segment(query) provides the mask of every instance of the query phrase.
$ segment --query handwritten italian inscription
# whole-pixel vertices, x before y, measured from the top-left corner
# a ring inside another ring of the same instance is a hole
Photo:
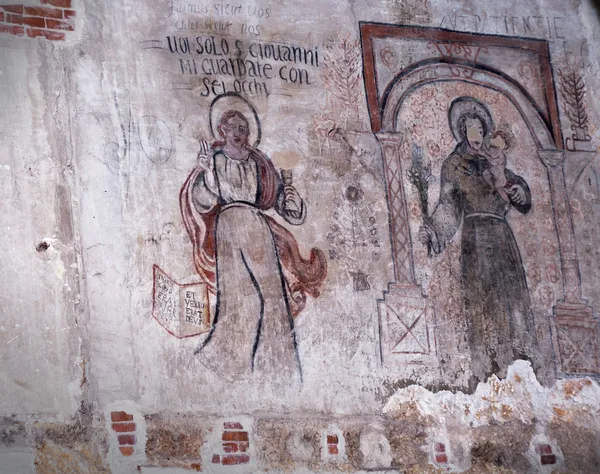
[[[163,48],[176,57],[175,72],[183,76],[200,78],[199,92],[203,97],[214,96],[230,92],[235,92],[250,96],[268,96],[272,93],[273,85],[282,86],[311,86],[314,82],[314,70],[320,66],[320,61],[318,47],[309,48],[277,42],[255,41],[223,37],[219,38],[213,35],[192,37],[186,36],[170,35],[165,38]]]

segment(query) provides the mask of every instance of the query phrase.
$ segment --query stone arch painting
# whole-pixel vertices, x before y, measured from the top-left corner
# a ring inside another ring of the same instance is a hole
[[[390,370],[413,364],[415,374],[427,374],[445,384],[473,389],[491,373],[501,376],[515,359],[529,359],[542,381],[572,374],[598,374],[598,327],[591,308],[583,298],[572,220],[562,167],[565,154],[548,43],[543,40],[454,32],[438,28],[360,23],[365,87],[372,131],[382,146],[395,280],[378,303],[381,362]]]

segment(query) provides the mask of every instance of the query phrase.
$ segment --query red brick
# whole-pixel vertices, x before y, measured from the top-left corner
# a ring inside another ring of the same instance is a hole
[[[24,28],[20,26],[0,24],[0,33],[8,33],[14,35],[20,36],[24,34]]]
[[[0,6],[5,11],[19,14],[23,14],[24,9],[23,5],[2,5],[4,6]]]
[[[134,445],[136,440],[134,435],[120,435],[119,434],[118,439],[119,444],[124,445]]]
[[[124,456],[130,456],[134,453],[134,449],[135,448],[127,446],[129,447],[121,447],[119,448],[121,452]]]
[[[222,440],[225,441],[247,441],[249,440],[248,435],[248,433],[244,431],[240,432],[237,432],[225,431],[222,436]]]
[[[445,454],[440,454],[436,455],[436,462],[440,464],[446,464],[448,461],[447,455]]]
[[[47,7],[32,7],[26,6],[24,9],[25,14],[31,16],[39,16],[47,18],[52,18],[63,19],[63,11],[59,9]]]
[[[333,444],[329,444],[331,445],[328,445],[328,451],[329,455],[338,455],[339,453],[339,451],[337,445]]]
[[[23,24],[23,16],[14,14],[9,14],[11,15],[6,15],[6,22],[8,23],[19,24]],[[43,24],[42,27],[44,26]]]
[[[224,429],[229,430],[243,430],[243,426],[240,423],[236,422],[225,422],[224,425]]]
[[[30,26],[42,28],[46,27],[45,26],[45,22],[44,18],[36,17],[22,17],[23,19],[23,24]]]
[[[339,440],[337,435],[327,435],[327,443],[330,444],[337,444]]]
[[[435,446],[435,451],[440,453],[444,453],[445,451],[445,445],[442,443],[437,443],[436,441]]]
[[[70,23],[65,21],[59,20],[50,19],[46,19],[46,27],[52,29],[64,30],[73,31],[74,29],[73,25]]]
[[[238,444],[236,443],[223,443],[223,448],[224,452],[229,453],[234,453],[238,451]]]
[[[543,445],[537,445],[536,448],[536,452],[539,454],[552,454],[552,449],[550,445],[545,444]]]
[[[220,456],[218,454],[214,454],[212,458],[212,463],[215,464],[220,464]]]
[[[136,428],[136,424],[134,423],[113,423],[112,425],[112,429],[116,432],[120,433],[124,433],[135,432]]]
[[[244,464],[249,462],[250,458],[248,455],[244,454],[240,455],[227,455],[222,457],[221,464],[224,465],[229,465]]]
[[[57,32],[43,29],[31,28],[27,28],[27,35],[32,38],[42,36],[49,40],[61,40],[65,39],[65,33],[61,32]]]
[[[555,464],[556,462],[556,456],[553,454],[547,455],[549,454],[545,454],[541,456],[541,463],[542,465]]]
[[[249,448],[249,443],[247,442],[240,442],[242,443],[238,443],[239,448],[240,452],[246,452]]]
[[[127,414],[126,412],[122,411],[118,411],[114,412],[111,412],[111,420],[112,422],[116,422],[133,421],[133,415]]]
[[[41,0],[42,5],[43,4],[47,4],[58,7],[66,8],[70,8],[72,3],[71,0]]]
[[[74,10],[64,10],[63,14],[65,19],[69,19],[76,16],[76,11]]]

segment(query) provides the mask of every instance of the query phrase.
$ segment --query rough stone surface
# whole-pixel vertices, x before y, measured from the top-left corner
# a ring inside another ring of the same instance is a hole
[[[27,446],[27,436],[25,423],[11,418],[5,417],[0,422],[0,442],[3,447],[23,447]]]
[[[390,467],[392,461],[390,444],[383,432],[383,428],[380,424],[372,427],[365,427],[360,435],[360,452],[364,460],[362,464],[365,468],[373,469],[378,468],[385,468]]]
[[[201,471],[200,450],[205,441],[206,431],[206,421],[198,420],[181,419],[179,423],[174,423],[160,416],[150,416],[146,418],[147,424],[147,432],[146,451],[149,463],[158,466],[174,466]]]
[[[35,463],[36,467],[36,472],[51,474],[86,474],[92,472],[96,472],[100,474],[111,472],[100,457],[92,453],[88,452],[84,446],[77,450],[62,447],[50,441],[43,443],[37,450]]]

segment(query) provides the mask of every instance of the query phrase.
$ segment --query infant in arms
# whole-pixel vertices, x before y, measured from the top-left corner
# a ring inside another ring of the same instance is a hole
[[[506,161],[506,151],[508,150],[510,142],[507,134],[502,131],[496,131],[493,135],[489,146],[485,151],[484,155],[489,164],[489,168],[485,169],[482,174],[484,179],[502,198],[506,202],[510,202],[507,191],[513,183],[507,181],[505,173]]]

